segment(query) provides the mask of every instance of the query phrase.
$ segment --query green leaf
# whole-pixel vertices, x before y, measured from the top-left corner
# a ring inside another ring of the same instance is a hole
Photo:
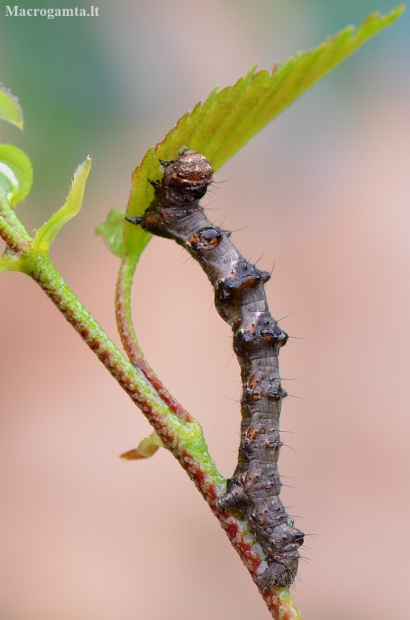
[[[125,257],[124,256],[123,230],[125,209],[113,209],[108,213],[106,221],[96,227],[94,232],[102,237],[107,247],[112,253],[121,258]]]
[[[4,144],[0,146],[0,188],[5,194],[10,205],[14,206],[24,199],[30,190],[33,178],[33,171],[31,162],[27,155],[17,147],[8,144]]]
[[[22,110],[19,103],[17,98],[12,95],[4,86],[0,84],[0,117],[9,122],[17,126],[18,128],[23,129],[23,119]]]
[[[124,221],[125,210],[112,209],[108,214],[106,221],[95,228],[96,234],[102,236],[106,245],[110,251],[118,257],[123,258],[125,254],[123,236],[125,220]],[[135,230],[132,235],[131,250],[128,254],[134,258],[134,263],[137,263],[142,252],[150,239],[152,235],[144,231],[142,228],[134,226]]]
[[[48,252],[49,249],[57,234],[64,224],[73,218],[80,211],[82,204],[86,181],[92,165],[92,159],[89,157],[75,170],[73,180],[65,204],[55,213],[51,217],[37,232],[33,241],[33,250],[37,252]]]
[[[95,229],[95,233],[102,236],[105,243],[109,250],[116,255],[121,258],[124,256],[123,232],[124,216],[124,210],[113,209],[108,214],[106,221],[99,225]]]
[[[133,449],[121,454],[121,458],[123,458],[126,460],[136,460],[145,459],[150,457],[154,455],[160,447],[165,447],[160,437],[155,432],[140,442],[137,448]]]
[[[148,171],[154,167],[153,160],[154,150],[152,147],[146,154],[139,167],[137,167],[132,176],[132,187],[127,210],[128,215],[142,214],[153,199],[153,195],[152,186],[146,181],[150,177]],[[127,256],[133,257],[135,266],[143,250],[151,238],[151,234],[146,232],[139,226],[132,225],[124,220],[123,225],[123,230],[124,250]],[[156,168],[160,165],[157,161]]]
[[[159,179],[161,172],[158,159],[171,160],[176,158],[183,144],[209,158],[216,171],[260,130],[319,80],[355,51],[372,36],[395,21],[405,9],[403,4],[385,16],[374,13],[368,16],[357,30],[351,25],[332,38],[328,38],[315,50],[300,52],[280,66],[275,66],[272,71],[258,71],[254,68],[244,77],[239,79],[235,85],[219,91],[215,88],[205,102],[198,103],[191,112],[187,112],[169,132],[162,142],[149,150],[133,174],[132,187],[126,215],[139,216],[145,211],[153,197],[153,188],[147,183],[147,179]],[[136,227],[131,225],[125,227],[124,238],[126,251],[131,250]]]

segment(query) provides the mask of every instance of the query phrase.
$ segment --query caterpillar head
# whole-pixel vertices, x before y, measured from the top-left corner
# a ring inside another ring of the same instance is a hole
[[[213,168],[207,159],[202,155],[192,150],[188,149],[182,153],[178,159],[172,162],[162,162],[166,169],[161,184],[169,205],[175,205],[195,202],[204,196],[210,183],[213,181]]]

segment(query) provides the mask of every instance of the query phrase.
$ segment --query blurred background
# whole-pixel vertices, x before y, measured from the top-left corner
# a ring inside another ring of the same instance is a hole
[[[393,26],[377,36],[263,131],[217,174],[218,188],[207,200],[211,217],[233,231],[239,249],[263,269],[275,268],[267,289],[272,312],[293,338],[280,356],[284,386],[293,397],[284,402],[282,420],[285,441],[280,460],[285,503],[309,538],[293,594],[305,620],[382,620],[404,616],[409,601],[409,396],[408,364],[410,293],[409,289],[410,161],[410,15],[409,11]],[[146,620],[267,619],[268,611],[215,519],[177,462],[164,450],[144,462],[124,462],[117,457],[151,432],[148,423],[36,285],[22,274],[6,273],[0,279],[1,396],[0,477],[0,620]],[[261,0],[155,1],[99,1],[99,18],[10,18],[0,9],[0,80],[20,98],[25,114],[25,133],[1,123],[1,140],[23,147],[33,161],[35,177],[32,193],[17,210],[31,232],[63,203],[74,168],[89,154],[95,158],[81,214],[62,230],[53,248],[54,261],[82,301],[117,342],[113,301],[118,261],[93,233],[110,208],[126,205],[131,174],[149,146],[156,143],[186,110],[216,87],[232,84],[254,64],[266,69],[300,50],[315,46],[350,23],[358,24],[370,11],[395,8],[389,0]],[[229,329],[214,312],[209,282],[176,244],[158,238],[148,245],[138,269],[134,294],[135,325],[146,355],[169,389],[203,425],[213,458],[226,477],[234,470],[239,434],[240,371],[232,353]],[[58,7],[44,0],[37,7]]]

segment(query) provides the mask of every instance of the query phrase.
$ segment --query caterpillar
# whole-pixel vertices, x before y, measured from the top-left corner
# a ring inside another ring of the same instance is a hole
[[[240,365],[243,390],[241,401],[241,435],[237,467],[228,482],[226,492],[217,499],[217,506],[221,510],[237,509],[246,520],[265,554],[268,567],[256,578],[260,589],[292,585],[297,573],[300,547],[304,541],[304,533],[294,527],[294,521],[287,513],[279,497],[281,485],[277,462],[281,446],[279,420],[282,400],[287,395],[281,384],[278,359],[280,348],[286,344],[288,337],[271,315],[268,307],[264,285],[271,276],[244,259],[230,240],[230,232],[218,228],[208,220],[199,202],[213,181],[213,168],[205,156],[186,148],[175,161],[160,161],[164,169],[164,177],[158,181],[149,180],[154,188],[154,199],[141,217],[126,217],[131,223],[140,225],[153,234],[172,239],[185,248],[201,265],[214,287],[216,311],[233,329],[233,347]]]

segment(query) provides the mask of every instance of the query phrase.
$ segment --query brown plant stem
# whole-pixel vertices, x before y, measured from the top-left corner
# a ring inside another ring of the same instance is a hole
[[[16,253],[27,251],[30,247],[30,242],[25,238],[9,223],[8,219],[7,219],[0,210],[0,224],[1,236],[6,243],[8,247]]]
[[[155,373],[147,361],[138,343],[133,325],[131,311],[131,290],[132,282],[136,266],[136,261],[132,258],[126,256],[122,259],[117,279],[115,304],[117,324],[122,343],[127,354],[130,360],[144,375],[158,393],[161,398],[175,414],[187,421],[193,421],[192,417],[178,402],[169,392]]]

